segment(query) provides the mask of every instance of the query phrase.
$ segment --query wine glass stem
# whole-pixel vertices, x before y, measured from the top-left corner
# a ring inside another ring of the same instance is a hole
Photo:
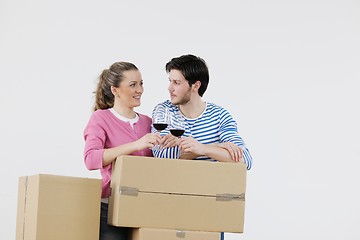
[[[161,145],[158,144],[154,145],[153,149],[154,148],[156,150],[160,150],[160,146]],[[157,130],[157,134],[159,134],[160,136],[161,130]]]

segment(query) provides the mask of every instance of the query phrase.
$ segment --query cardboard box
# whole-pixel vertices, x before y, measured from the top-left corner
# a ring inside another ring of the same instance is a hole
[[[19,182],[18,205],[17,213],[16,240],[77,240],[81,239],[94,240],[99,240],[100,205],[101,197],[101,180],[97,179],[81,178],[50,175],[38,174],[39,175],[19,177]]]
[[[131,230],[131,239],[134,240],[179,240],[183,239],[188,240],[220,240],[220,233],[214,232],[189,231],[178,230],[164,229],[139,228],[135,228]]]
[[[112,225],[138,228],[177,229],[199,231],[232,232],[243,233],[244,219],[246,176],[246,165],[241,163],[227,163],[192,160],[186,160],[164,159],[148,157],[128,156],[122,156],[117,159],[113,167],[111,186],[112,191],[109,201],[109,208],[108,223]]]

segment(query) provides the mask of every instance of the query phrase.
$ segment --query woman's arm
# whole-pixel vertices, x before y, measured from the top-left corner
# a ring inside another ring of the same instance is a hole
[[[128,155],[134,152],[142,150],[146,148],[151,148],[153,147],[160,142],[160,136],[157,134],[152,133],[148,133],[141,138],[135,141],[120,145],[116,147],[105,149],[103,155],[103,167],[111,163],[119,156],[124,155]]]

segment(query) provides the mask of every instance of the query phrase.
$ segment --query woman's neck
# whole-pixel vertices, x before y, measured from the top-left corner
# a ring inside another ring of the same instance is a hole
[[[129,119],[132,119],[136,117],[136,114],[133,108],[125,108],[117,106],[114,105],[113,108],[115,111],[116,112],[120,115]]]

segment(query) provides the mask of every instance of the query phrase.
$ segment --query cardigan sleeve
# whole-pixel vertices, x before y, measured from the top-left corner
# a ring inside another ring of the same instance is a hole
[[[103,157],[105,141],[106,137],[106,133],[98,118],[93,114],[88,123],[84,131],[84,138],[85,142],[84,153],[84,161],[87,169],[92,170],[103,169]]]

